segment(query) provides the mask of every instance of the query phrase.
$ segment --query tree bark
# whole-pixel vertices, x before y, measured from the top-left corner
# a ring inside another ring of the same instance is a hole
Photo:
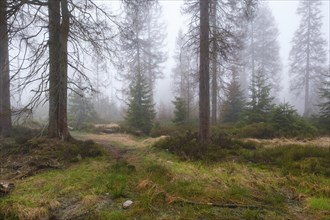
[[[217,122],[217,95],[218,91],[217,80],[217,57],[218,59],[217,52],[217,46],[215,32],[216,34],[216,18],[217,4],[217,0],[213,0],[212,2],[212,6],[211,19],[213,31],[212,50],[212,70],[211,89],[212,105],[211,118],[211,122],[214,126]]]
[[[304,114],[303,112],[304,117],[308,117],[309,115],[309,87],[310,69],[310,42],[311,44],[310,35],[311,22],[310,19],[310,10],[311,10],[310,6],[310,2],[308,2],[308,19],[307,42],[307,48],[306,55],[307,59],[306,62],[305,81],[305,91],[304,110]]]
[[[252,20],[251,23],[251,75],[252,87],[256,86],[254,85],[255,77],[255,59],[254,54],[255,56],[254,40],[254,25]]]
[[[69,27],[69,20],[68,1],[66,0],[61,0],[62,19],[60,37],[60,50],[61,48],[60,55],[61,53],[60,60],[60,79],[61,85],[60,83],[59,106],[59,123],[60,137],[63,136],[61,137],[66,140],[71,137],[70,136],[68,131],[67,118],[67,95],[68,73],[68,52],[67,45],[70,25]]]
[[[209,141],[210,135],[210,107],[209,74],[209,0],[199,0],[200,8],[200,64],[199,95],[199,129],[201,142],[206,145]]]
[[[11,117],[10,91],[9,63],[8,39],[8,28],[6,14],[6,0],[0,0],[0,136],[10,136],[12,126]]]
[[[60,138],[66,140],[70,137],[67,125],[67,64],[68,60],[67,55],[67,44],[69,28],[69,21],[67,0],[48,0],[49,20],[49,63],[50,61],[49,70],[49,136],[53,138]],[[62,15],[62,24],[61,21],[61,13]]]

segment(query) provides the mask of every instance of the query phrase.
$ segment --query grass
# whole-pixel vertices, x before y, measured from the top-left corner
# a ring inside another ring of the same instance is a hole
[[[309,200],[310,206],[313,209],[322,210],[330,212],[330,198],[325,198],[323,197],[319,198],[315,198],[313,197]]]
[[[322,173],[306,171],[302,172],[284,172],[281,163],[288,161],[309,167],[307,160],[316,160],[319,166],[323,167],[322,156],[318,151],[299,150],[289,149],[285,154],[285,148],[273,149],[244,149],[233,159],[232,154],[229,158],[213,163],[204,163],[203,161],[185,160],[166,151],[159,151],[158,149],[142,146],[143,140],[132,139],[130,143],[136,141],[141,145],[133,145],[123,147],[130,150],[118,161],[111,160],[108,156],[101,156],[80,161],[66,169],[44,172],[17,182],[16,187],[12,194],[0,199],[0,219],[37,219],[54,213],[65,206],[85,213],[86,219],[216,219],[220,216],[224,219],[295,219],[299,218],[314,219],[325,219],[329,213],[330,187],[330,178]],[[243,208],[237,208],[233,209],[207,205],[211,202],[218,205],[225,204],[250,205],[260,207],[255,209]],[[135,203],[128,209],[122,209],[122,203],[129,198]],[[284,166],[289,170],[299,169],[294,166]],[[252,159],[256,161],[242,162],[237,157],[247,161]],[[298,168],[309,170],[310,168]]]

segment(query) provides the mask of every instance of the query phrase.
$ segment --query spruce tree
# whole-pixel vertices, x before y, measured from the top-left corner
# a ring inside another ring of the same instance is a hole
[[[174,99],[173,103],[175,107],[174,113],[175,117],[173,121],[175,124],[180,125],[185,124],[183,123],[187,122],[187,106],[184,99],[179,97],[175,97],[175,101]]]
[[[265,2],[257,10],[255,18],[250,22],[248,33],[246,37],[246,47],[244,51],[243,60],[245,57],[245,63],[244,70],[246,73],[241,75],[246,79],[242,79],[241,81],[246,83],[253,79],[256,72],[259,68],[265,76],[265,78],[271,89],[271,94],[274,95],[279,92],[280,88],[279,84],[282,67],[280,56],[280,50],[278,39],[279,32],[275,22],[275,18],[273,17],[272,12]],[[243,85],[244,88],[248,89],[248,85]]]
[[[149,134],[149,133],[152,128],[155,116],[155,112],[154,107],[152,96],[152,90],[149,85],[146,77],[144,77],[141,73],[137,73],[132,80],[130,87],[130,96],[129,100],[127,113],[126,120],[129,126],[135,129],[140,130],[145,134]]]
[[[226,93],[226,100],[223,102],[221,114],[221,120],[224,122],[228,122],[233,123],[238,121],[239,119],[245,104],[245,98],[240,86],[237,74],[233,74],[233,75],[232,79],[227,88]]]
[[[320,0],[305,0],[300,2],[296,13],[301,16],[300,26],[295,33],[292,43],[293,43],[289,58],[290,62],[290,68],[289,72],[291,75],[290,87],[292,91],[295,91],[297,95],[302,93],[304,100],[304,116],[309,116],[312,112],[312,107],[314,103],[311,102],[312,98],[315,98],[320,81],[322,81],[322,73],[324,70],[326,59],[326,42],[322,37],[321,29],[322,25],[321,7],[322,3]]]
[[[176,42],[176,48],[173,57],[175,61],[175,65],[172,70],[173,74],[172,76],[173,80],[173,88],[175,96],[180,97],[184,102],[186,106],[186,120],[190,120],[189,119],[192,113],[192,109],[194,104],[194,98],[197,93],[196,89],[197,85],[196,74],[197,71],[195,63],[195,55],[191,48],[185,46],[185,40],[182,30],[180,30],[177,37]]]
[[[248,107],[246,112],[247,114],[247,118],[249,122],[261,122],[266,121],[274,106],[273,102],[272,104],[274,98],[270,95],[271,86],[266,82],[265,75],[260,71],[262,70],[258,70],[255,76],[252,80],[250,88],[250,101],[247,103]]]
[[[83,123],[90,123],[98,121],[99,119],[97,112],[95,110],[94,106],[92,102],[92,98],[87,96],[86,95],[83,90],[78,91],[80,92],[73,92],[69,97],[68,110],[69,122],[74,128],[79,129],[85,124]]]
[[[321,88],[319,89],[319,93],[321,102],[319,105],[319,111],[320,121],[322,125],[326,128],[329,133],[330,131],[330,65],[328,70],[326,74],[325,75],[325,79],[322,84]]]
[[[120,77],[129,85],[136,72],[141,71],[147,80],[150,88],[153,89],[155,85],[156,80],[163,77],[163,68],[162,64],[166,61],[166,54],[164,51],[165,28],[163,23],[159,19],[161,15],[161,9],[158,0],[130,0],[124,2],[123,6],[125,15],[122,24],[121,22],[120,43],[121,49],[120,67],[122,68],[119,73]]]

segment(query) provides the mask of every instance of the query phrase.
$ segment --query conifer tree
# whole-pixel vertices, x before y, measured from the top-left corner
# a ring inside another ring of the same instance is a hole
[[[245,104],[245,98],[243,93],[241,89],[237,74],[233,74],[233,75],[232,79],[227,88],[226,93],[226,100],[223,102],[221,114],[221,120],[224,122],[232,122],[230,123],[237,122],[239,119]]]
[[[153,101],[152,96],[152,91],[148,83],[147,78],[140,73],[137,73],[132,80],[130,87],[130,93],[127,113],[126,118],[128,125],[135,129],[140,130],[145,134],[149,134],[150,131],[153,125],[154,119],[156,114],[155,113]]]
[[[280,89],[279,83],[282,67],[279,50],[278,35],[278,29],[275,23],[275,20],[269,7],[265,3],[259,7],[253,20],[251,21],[246,39],[246,49],[243,56],[245,59],[245,69],[246,73],[241,76],[245,78],[240,81],[245,82],[252,81],[256,73],[257,69],[260,69],[265,76],[265,78],[271,89],[271,94],[274,96]],[[247,84],[242,87],[248,88]]]
[[[68,105],[68,117],[70,125],[77,129],[80,129],[84,123],[88,123],[95,122],[99,119],[99,117],[94,107],[92,100],[92,96],[88,96],[88,94],[83,90],[85,89],[82,82],[82,78],[80,76],[77,81],[77,86],[78,88],[72,92],[69,96]]]
[[[120,40],[121,48],[121,66],[122,68],[119,74],[124,81],[129,85],[134,74],[139,70],[144,75],[151,89],[154,89],[155,81],[163,76],[163,68],[162,64],[166,61],[166,54],[163,50],[165,35],[164,33],[165,27],[159,20],[161,12],[161,8],[157,0],[124,0],[124,8],[125,16],[121,26]]]
[[[272,102],[274,98],[270,95],[270,91],[271,89],[270,85],[266,83],[265,75],[260,71],[262,70],[258,70],[254,78],[251,83],[250,90],[250,101],[246,104],[248,105],[247,112],[248,121],[253,122],[259,122],[266,121],[274,106]]]
[[[321,121],[321,124],[324,124],[326,129],[330,132],[330,65],[328,71],[327,69],[327,73],[325,76],[325,80],[324,80],[320,89],[319,92],[321,102],[319,105],[319,113]]]
[[[321,8],[322,2],[319,0],[305,0],[300,2],[296,13],[301,16],[301,20],[300,25],[294,35],[292,43],[293,43],[289,58],[290,62],[290,68],[289,72],[291,76],[290,89],[296,92],[296,95],[303,94],[304,102],[304,116],[309,116],[312,112],[312,107],[314,103],[312,103],[312,98],[316,96],[320,81],[322,81],[322,74],[325,70],[326,54],[325,47],[326,49],[326,41],[323,39],[321,31],[322,23]]]
[[[74,128],[79,129],[83,126],[84,123],[89,123],[96,122],[99,118],[95,109],[92,102],[91,97],[86,96],[86,94],[82,91],[78,92],[80,93],[74,92],[69,96],[69,104],[68,115],[69,121]]]
[[[175,117],[173,121],[175,124],[180,125],[185,124],[183,123],[187,122],[187,106],[184,100],[185,99],[183,99],[179,97],[175,97],[175,101],[174,99],[173,103],[175,107],[174,113]]]
[[[184,102],[186,106],[186,120],[190,120],[189,119],[191,115],[194,102],[194,98],[197,92],[197,85],[196,74],[197,70],[195,65],[194,65],[196,61],[194,60],[195,56],[194,52],[190,48],[185,46],[185,40],[182,30],[180,30],[176,41],[176,48],[174,56],[175,65],[172,71],[173,73],[172,77],[173,79],[173,88],[175,96],[180,97]]]
[[[256,2],[255,0],[237,1],[228,0],[224,1],[200,0],[199,1],[196,0],[192,1],[186,1],[184,12],[192,15],[191,21],[189,27],[188,37],[189,39],[188,44],[192,46],[193,49],[199,53],[199,131],[200,139],[203,144],[208,143],[210,138],[210,61],[212,58],[215,62],[217,58],[226,59],[233,48],[239,45],[241,34],[238,34],[240,27],[250,16]],[[217,103],[215,97],[218,92],[216,75],[220,75],[213,71],[213,81],[212,85],[214,111],[216,108]],[[217,54],[213,53],[214,56],[211,57],[210,41],[212,41],[212,48],[216,49]],[[216,113],[213,116],[213,122],[216,122]],[[212,12],[212,20],[217,22],[210,22],[211,10]],[[212,65],[211,66],[215,67],[219,65]]]

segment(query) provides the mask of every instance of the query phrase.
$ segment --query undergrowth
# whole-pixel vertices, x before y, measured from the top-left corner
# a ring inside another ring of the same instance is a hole
[[[25,179],[18,182],[15,190],[8,196],[0,199],[0,219],[35,219],[48,218],[60,219],[64,216],[57,215],[60,210],[65,211],[67,207],[72,207],[71,216],[65,215],[66,219],[180,219],[325,219],[329,213],[330,183],[328,175],[325,170],[327,161],[326,156],[327,149],[292,146],[266,149],[254,142],[244,142],[233,138],[224,133],[219,134],[212,137],[212,143],[203,150],[198,150],[190,147],[205,147],[200,145],[197,134],[188,133],[177,138],[173,137],[156,142],[157,148],[153,148],[131,145],[122,147],[129,150],[121,159],[113,160],[107,156],[100,156],[79,161],[65,169],[47,171]],[[232,208],[220,207],[224,204],[250,205],[258,208]],[[122,208],[123,202],[129,199],[133,201],[133,205],[127,209]],[[182,149],[182,143],[187,143]],[[194,155],[197,150],[198,158]],[[317,161],[315,166],[313,160]]]
[[[310,146],[291,145],[269,148],[265,148],[254,142],[250,141],[242,141],[237,139],[231,138],[231,136],[223,132],[219,132],[211,137],[211,142],[207,145],[201,144],[197,133],[186,132],[186,134],[173,136],[163,139],[154,144],[155,148],[163,149],[176,155],[183,160],[198,160],[206,162],[236,161],[242,163],[250,163],[267,166],[268,168],[275,167],[280,168],[284,174],[289,173],[297,175],[308,174],[312,174],[330,176],[330,169],[328,169],[330,164],[330,153],[329,149],[325,148]]]

